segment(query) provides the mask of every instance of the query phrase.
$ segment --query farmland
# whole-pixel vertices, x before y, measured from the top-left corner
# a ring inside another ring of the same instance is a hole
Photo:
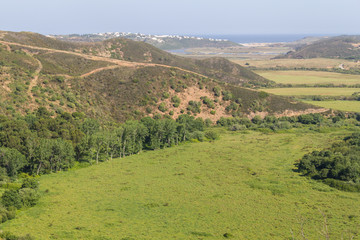
[[[310,71],[257,71],[258,74],[264,77],[274,81],[281,84],[305,84],[309,85],[322,84],[345,85],[351,85],[360,84],[360,75],[355,75],[336,73],[332,72]]]
[[[313,95],[326,96],[350,96],[354,93],[356,92],[360,92],[360,88],[312,88],[308,87],[310,88],[282,88],[266,89],[262,89],[262,90],[276,95],[293,96],[304,96],[308,95],[313,96]]]
[[[338,68],[342,63],[345,68],[360,68],[360,63],[348,60],[341,59],[319,58],[312,58],[310,59],[282,59],[260,60],[254,60],[248,59],[246,60],[232,59],[232,61],[241,65],[249,64],[248,66],[262,69],[275,68],[286,68],[290,69],[295,68],[321,68],[325,69]]]
[[[339,110],[344,111],[360,112],[360,101],[304,101],[304,102],[318,106],[326,108]]]
[[[7,222],[1,227],[19,235],[30,234],[38,239],[218,239],[231,236],[235,239],[300,239],[302,229],[307,239],[320,239],[324,220],[323,213],[327,218],[329,233],[332,239],[339,239],[344,236],[355,237],[359,235],[360,213],[360,194],[343,192],[302,176],[294,170],[296,161],[304,154],[313,150],[328,147],[335,141],[350,133],[347,129],[340,129],[326,133],[313,132],[303,128],[280,133],[266,134],[251,131],[244,133],[223,132],[219,141],[187,144],[158,151],[151,151],[121,159],[117,159],[94,166],[55,174],[45,175],[40,178],[40,185],[43,196],[38,204],[34,207],[19,213],[16,219]]]

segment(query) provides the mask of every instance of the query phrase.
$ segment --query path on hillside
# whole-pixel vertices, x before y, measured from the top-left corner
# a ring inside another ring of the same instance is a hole
[[[0,43],[7,45],[13,45],[32,49],[41,50],[53,53],[62,53],[74,55],[82,57],[90,60],[101,61],[110,62],[120,66],[129,67],[148,66],[152,67],[156,66],[168,68],[172,68],[180,70],[186,72],[197,75],[202,77],[209,78],[209,77],[199,73],[177,67],[167,65],[152,63],[131,62],[123,60],[109,58],[105,57],[88,55],[86,54],[68,51],[47,48],[21,44],[18,43],[8,42],[0,40]],[[106,68],[99,68],[89,72],[89,75],[93,74],[91,72],[95,73],[104,70],[106,70]]]
[[[34,73],[34,76],[30,81],[28,88],[27,95],[30,96],[31,100],[31,103],[29,103],[29,106],[33,107],[35,99],[32,90],[33,86],[34,88],[38,83],[39,75],[43,68],[41,61],[34,57],[33,54],[28,51],[24,50],[24,52],[35,60],[38,64],[38,66]]]

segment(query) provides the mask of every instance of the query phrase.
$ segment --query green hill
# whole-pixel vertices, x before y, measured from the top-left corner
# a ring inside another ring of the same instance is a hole
[[[315,58],[332,58],[349,59],[360,60],[360,36],[338,36],[336,37],[332,37],[320,40],[308,45],[303,46],[282,56],[278,56],[277,58],[294,58],[298,59]]]
[[[161,64],[178,67],[206,75],[208,77],[215,78],[221,81],[228,82],[239,85],[248,87],[257,86],[269,86],[275,83],[262,77],[237,64],[224,59],[208,60],[197,60],[176,56],[143,42],[137,42],[132,40],[121,38],[117,38],[95,43],[78,43],[61,41],[38,34],[26,32],[0,32],[0,40],[26,45],[82,53],[90,55],[99,56],[135,62],[141,62]]]
[[[0,75],[1,92],[0,113],[7,114],[25,113],[42,106],[55,113],[80,111],[105,120],[113,119],[123,121],[130,119],[138,119],[144,116],[167,115],[174,118],[183,112],[215,121],[224,116],[241,116],[258,113],[263,115],[270,114],[280,114],[286,111],[303,112],[310,108],[317,108],[307,104],[290,101],[286,98],[238,87],[242,85],[249,86],[272,83],[258,75],[224,59],[216,58],[201,60],[191,60],[175,56],[146,44],[124,39],[114,39],[99,43],[90,44],[67,43],[32,33],[16,33],[0,32],[0,40]]]

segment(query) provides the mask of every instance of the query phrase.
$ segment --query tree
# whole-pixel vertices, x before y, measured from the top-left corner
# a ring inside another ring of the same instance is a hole
[[[99,161],[99,156],[101,151],[103,150],[105,146],[105,142],[106,140],[105,135],[103,131],[99,131],[92,135],[92,141],[93,143],[92,148],[94,149],[96,156],[96,161],[97,165]]]
[[[25,156],[18,151],[19,150],[8,148],[0,148],[0,166],[5,168],[8,176],[13,177],[17,175],[19,170],[26,165],[27,162]]]

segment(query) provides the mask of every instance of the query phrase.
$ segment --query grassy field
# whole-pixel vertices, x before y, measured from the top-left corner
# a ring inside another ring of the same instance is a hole
[[[337,110],[347,111],[360,112],[360,101],[304,101],[304,102],[322,107],[327,108],[329,108]]]
[[[360,84],[360,75],[343,74],[331,72],[309,71],[255,71],[260,75],[268,79],[275,81],[276,83],[287,84],[305,84],[309,85],[320,84],[332,84],[337,85],[344,84],[349,85]]]
[[[244,66],[247,62],[250,66],[260,68],[273,68],[277,67],[290,68],[302,68],[300,67],[309,68],[338,68],[342,63],[345,68],[360,68],[360,63],[352,61],[341,59],[319,58],[313,58],[311,59],[282,59],[260,60],[250,60],[248,59],[244,60],[232,59],[232,61],[239,64]]]
[[[294,164],[303,154],[315,149],[327,148],[334,140],[343,138],[350,131],[340,130],[330,133],[315,133],[300,129],[285,133],[263,134],[258,132],[238,133],[223,133],[220,141],[188,144],[163,150],[148,152],[86,168],[40,177],[41,191],[45,193],[38,205],[18,214],[17,218],[2,224],[1,228],[20,235],[29,233],[37,239],[224,239],[231,236],[235,239],[302,239],[301,234],[302,224],[306,239],[326,239],[319,234],[323,229],[323,213],[326,215],[331,239],[338,239],[353,236],[358,240],[360,221],[360,194],[338,191],[316,181],[300,176],[294,169]]]
[[[308,95],[313,96],[311,95],[330,96],[350,96],[355,92],[360,92],[360,88],[312,88],[308,87],[310,88],[282,88],[266,89],[262,89],[263,91],[277,95],[290,96],[304,96]]]

